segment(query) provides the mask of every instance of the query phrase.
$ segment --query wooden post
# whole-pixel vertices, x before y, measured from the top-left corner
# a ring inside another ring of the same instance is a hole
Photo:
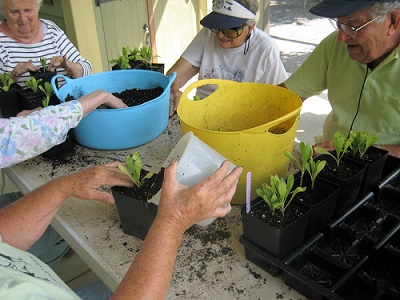
[[[263,21],[263,30],[267,33],[269,34],[270,15],[270,4],[271,0],[264,0],[264,4]]]
[[[154,16],[153,4],[152,0],[147,0],[147,6],[149,22],[150,43],[151,45],[153,57],[154,57],[153,62],[156,63],[158,62],[157,55],[157,51],[155,35]]]

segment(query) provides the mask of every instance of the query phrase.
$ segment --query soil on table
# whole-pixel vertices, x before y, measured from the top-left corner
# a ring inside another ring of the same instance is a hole
[[[156,98],[162,95],[164,91],[163,87],[158,86],[151,89],[138,89],[140,88],[127,89],[121,92],[117,92],[111,93],[116,97],[120,99],[129,107],[139,105]],[[69,94],[68,94],[65,100],[68,101],[76,99]],[[97,108],[107,109],[110,107],[105,106],[104,104]]]
[[[155,174],[151,178],[145,179],[140,188],[135,184],[132,188],[128,188],[119,186],[114,186],[113,189],[125,195],[141,201],[146,202],[152,198],[161,188],[164,177],[164,168],[161,168],[160,172]],[[142,170],[141,175],[142,179],[149,172],[145,170]]]

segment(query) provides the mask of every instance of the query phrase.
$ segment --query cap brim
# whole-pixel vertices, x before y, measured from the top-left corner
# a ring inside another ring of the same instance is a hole
[[[245,23],[248,19],[237,18],[235,17],[229,16],[214,12],[212,12],[209,14],[200,21],[200,24],[205,27],[211,29],[228,29],[237,27]]]
[[[333,18],[342,17],[352,14],[374,3],[375,1],[351,0],[323,0],[322,2],[316,5],[309,10],[309,12],[317,16]]]

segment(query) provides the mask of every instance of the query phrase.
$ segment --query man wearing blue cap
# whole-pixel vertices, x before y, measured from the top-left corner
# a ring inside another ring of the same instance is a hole
[[[170,116],[174,113],[182,94],[179,89],[185,85],[192,77],[198,74],[198,79],[223,79],[241,82],[254,82],[274,84],[279,84],[287,78],[285,69],[280,59],[280,52],[275,42],[263,31],[255,27],[256,14],[259,8],[258,0],[213,0],[212,12],[199,22],[204,28],[199,32],[175,64],[168,70],[167,75],[176,72],[177,76],[171,87],[171,95]],[[197,88],[197,95],[201,98],[208,96],[215,90],[215,85],[205,85]]]
[[[332,111],[326,119],[323,130],[324,146],[328,148],[335,132],[339,131],[344,134],[348,134],[350,130],[367,131],[372,134],[377,133],[379,137],[377,143],[381,148],[389,150],[390,154],[400,157],[400,90],[399,86],[400,70],[399,48],[400,36],[400,0],[378,0],[374,1],[358,0],[322,0],[322,2],[311,8],[310,12],[316,15],[329,18],[334,22],[338,30],[327,37],[321,42],[298,70],[281,85],[293,91],[304,99],[319,94],[327,88]]]

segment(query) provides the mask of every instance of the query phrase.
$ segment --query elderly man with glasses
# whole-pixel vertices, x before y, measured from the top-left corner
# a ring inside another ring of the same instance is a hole
[[[328,96],[332,109],[324,123],[323,136],[324,142],[320,145],[331,150],[331,141],[335,132],[339,131],[344,134],[348,134],[350,130],[367,131],[372,134],[376,133],[379,137],[377,143],[382,148],[389,150],[390,154],[400,157],[400,90],[399,86],[400,70],[400,1],[394,0],[322,0],[322,2],[311,8],[310,12],[316,15],[333,19],[338,30],[327,37],[320,43],[309,57],[295,73],[281,85],[295,92],[303,99],[320,94],[323,90],[328,89]]]
[[[182,93],[179,89],[183,87],[192,77],[198,74],[198,79],[208,79],[213,78],[231,80],[242,82],[256,82],[274,84],[279,84],[287,78],[285,69],[280,59],[280,52],[275,42],[263,31],[255,27],[255,20],[259,5],[258,0],[234,0],[230,1],[214,0],[212,12],[199,22],[203,27],[178,60],[167,73],[177,72],[177,77],[171,87],[171,97],[170,114],[172,115],[177,107]],[[203,98],[211,94],[215,89],[215,85],[207,85],[197,88],[197,96]]]

